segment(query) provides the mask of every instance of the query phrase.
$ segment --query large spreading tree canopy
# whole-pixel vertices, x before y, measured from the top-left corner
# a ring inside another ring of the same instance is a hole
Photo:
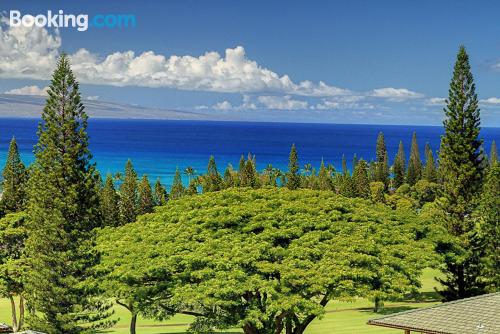
[[[156,209],[155,213],[142,216],[134,223],[115,229],[105,229],[101,235],[98,246],[103,255],[100,269],[108,273],[105,280],[118,282],[121,290],[132,295],[137,307],[144,307],[158,316],[178,312],[196,315],[196,321],[191,325],[197,332],[213,328],[221,329],[239,326],[247,334],[268,333],[302,333],[313,320],[323,314],[325,305],[332,299],[347,296],[394,296],[411,291],[418,286],[417,280],[432,248],[421,238],[425,235],[426,225],[410,212],[398,212],[362,199],[355,199],[333,196],[330,192],[309,190],[265,189],[253,190],[240,188],[178,199]]]

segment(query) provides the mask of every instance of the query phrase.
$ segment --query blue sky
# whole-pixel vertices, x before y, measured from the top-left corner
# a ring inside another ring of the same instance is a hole
[[[137,20],[137,27],[120,29],[96,29],[80,32],[73,28],[47,29],[46,34],[27,31],[15,34],[4,24],[0,41],[0,57],[3,63],[18,62],[12,66],[0,69],[0,92],[38,94],[47,84],[46,78],[54,54],[64,51],[70,55],[85,96],[94,99],[170,109],[189,110],[241,119],[356,123],[416,124],[439,124],[441,120],[442,98],[446,97],[454,59],[459,45],[464,44],[469,52],[483,111],[483,125],[500,127],[500,22],[498,18],[500,4],[494,1],[177,1],[34,1],[1,1],[0,8],[7,17],[10,10],[18,10],[25,14],[44,14],[49,10],[75,14],[133,14]],[[26,50],[31,48],[41,55],[25,59]],[[172,56],[181,57],[182,68],[172,65]],[[25,48],[17,54],[9,49],[23,43]],[[118,66],[107,58],[119,52]],[[208,61],[202,56],[208,52],[215,58]],[[213,69],[218,61],[222,62],[221,68]],[[13,37],[20,39],[17,44],[11,44]],[[156,72],[160,78],[150,81]],[[127,75],[115,80],[125,70]]]

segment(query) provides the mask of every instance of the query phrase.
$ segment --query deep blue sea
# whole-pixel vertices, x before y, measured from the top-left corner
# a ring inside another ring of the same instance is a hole
[[[209,156],[214,154],[220,173],[230,163],[237,169],[240,156],[249,152],[256,155],[258,169],[264,169],[270,162],[274,167],[286,169],[290,147],[294,142],[297,146],[301,167],[308,162],[318,169],[322,158],[340,170],[342,155],[345,154],[349,167],[354,154],[367,160],[374,159],[376,139],[379,131],[383,131],[391,163],[397,151],[399,140],[403,140],[408,158],[411,141],[412,132],[416,130],[422,158],[425,143],[429,142],[434,152],[438,149],[443,127],[367,125],[309,124],[190,121],[92,119],[89,124],[90,147],[98,168],[103,175],[109,172],[114,173],[123,170],[126,161],[130,158],[139,174],[147,174],[153,182],[159,176],[165,184],[170,185],[177,166],[183,170],[190,165],[200,173],[205,172]],[[33,161],[33,147],[37,139],[36,134],[38,119],[0,119],[0,167],[4,165],[10,139],[15,136],[20,148],[23,160],[27,165]],[[500,144],[500,128],[483,128],[481,134],[487,154],[493,139]]]

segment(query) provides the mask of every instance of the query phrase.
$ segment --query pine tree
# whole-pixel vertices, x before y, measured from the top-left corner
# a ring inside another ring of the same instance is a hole
[[[366,162],[362,159],[358,161],[358,162],[354,171],[353,178],[356,192],[356,196],[364,198],[370,198],[370,183],[368,177],[368,166]]]
[[[212,192],[221,190],[223,188],[222,179],[217,169],[215,158],[211,155],[209,161],[207,168],[207,174],[203,176],[202,180],[202,184],[203,192]]]
[[[235,186],[236,184],[233,174],[234,174],[234,172],[231,165],[229,164],[225,169],[223,178],[224,188],[230,188]]]
[[[376,150],[376,166],[375,181],[382,182],[384,185],[385,189],[387,189],[389,185],[389,167],[388,160],[387,151],[385,143],[384,134],[380,132],[377,139]]]
[[[18,212],[24,210],[26,199],[25,191],[27,179],[27,172],[25,167],[21,160],[17,144],[15,138],[13,137],[10,143],[7,158],[6,164],[3,170],[3,184],[2,182],[3,190],[0,203],[4,213]]]
[[[298,155],[295,144],[293,144],[290,151],[288,169],[286,187],[287,185],[287,188],[292,190],[297,189],[300,187],[300,181],[299,168]]]
[[[344,176],[348,174],[347,162],[344,153],[342,156],[341,163],[342,171],[342,175],[344,175]]]
[[[322,159],[318,175],[318,189],[321,190],[332,190],[331,178],[329,173],[326,167],[325,168],[324,160]]]
[[[161,183],[161,181],[159,177],[158,176],[156,183],[155,183],[153,192],[154,204],[156,206],[162,206],[166,204],[168,200],[168,195],[166,189]]]
[[[490,166],[494,166],[498,161],[498,153],[496,143],[493,139],[490,150],[489,159]]]
[[[179,168],[177,168],[175,173],[171,190],[170,194],[170,198],[173,199],[177,199],[183,196],[185,191],[182,181],[181,174]]]
[[[480,130],[480,115],[474,81],[465,47],[461,46],[458,53],[450,86],[447,104],[444,110],[446,116],[444,122],[445,134],[442,138],[440,157],[441,176],[443,180],[443,193],[444,199],[442,207],[446,214],[447,227],[450,233],[460,241],[451,248],[446,250],[445,262],[446,266],[444,270],[446,278],[440,281],[446,289],[440,293],[447,300],[451,300],[463,298],[478,294],[483,291],[479,277],[477,257],[468,237],[472,231],[474,225],[470,221],[471,214],[477,205],[477,195],[481,192],[484,166],[482,153],[480,149],[483,141],[478,138]]]
[[[356,152],[353,157],[352,164],[352,169],[354,172],[354,168],[355,169],[358,162],[358,158]]]
[[[95,243],[94,229],[102,225],[99,203],[99,177],[91,160],[91,154],[88,148],[87,117],[82,103],[78,85],[72,72],[67,56],[62,55],[58,61],[48,92],[49,96],[44,107],[38,131],[39,138],[35,150],[35,160],[28,185],[28,203],[27,208],[28,222],[26,226],[28,234],[25,251],[26,260],[25,291],[29,306],[37,312],[30,312],[28,320],[29,328],[53,334],[66,334],[89,333],[110,325],[105,319],[110,315],[108,306],[95,296],[96,290],[89,279],[94,275],[93,268],[99,257],[92,251]]]
[[[434,159],[433,153],[428,143],[426,143],[425,148],[425,154],[426,160],[422,175],[423,179],[424,179],[430,182],[437,182],[437,172]]]
[[[112,175],[108,174],[105,181],[105,184],[101,191],[100,202],[101,212],[104,226],[119,226],[121,221],[120,222],[119,207],[119,197],[115,189]]]
[[[403,143],[401,140],[399,143],[398,151],[394,161],[393,169],[394,175],[394,186],[397,190],[401,185],[405,183],[406,165],[406,161]]]
[[[484,184],[483,190],[479,207],[476,214],[479,218],[479,230],[480,244],[484,246],[484,254],[481,265],[481,272],[482,280],[486,283],[486,287],[489,292],[495,292],[500,291],[500,226],[499,222],[500,212],[500,165],[497,163],[489,168]]]
[[[243,181],[244,175],[243,175],[245,164],[245,159],[243,155],[244,154],[242,154],[239,161],[239,167],[238,171],[239,181],[238,179],[239,186],[243,186],[244,188]]]
[[[138,194],[137,175],[132,164],[131,160],[128,160],[125,167],[125,174],[123,183],[120,186],[120,213],[122,224],[127,224],[135,221],[138,213],[137,211],[138,205]]]
[[[406,179],[408,184],[413,185],[417,184],[415,183],[420,180],[422,176],[422,167],[416,134],[416,132],[413,132],[411,148],[410,157],[408,163],[407,177]]]
[[[138,215],[149,213],[153,211],[154,204],[154,200],[152,191],[149,179],[148,179],[147,175],[143,175],[138,187]]]

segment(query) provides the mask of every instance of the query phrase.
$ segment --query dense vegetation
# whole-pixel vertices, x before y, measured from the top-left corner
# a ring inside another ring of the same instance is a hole
[[[6,165],[3,171],[0,229],[0,295],[8,299],[12,309],[13,329],[29,328],[53,334],[95,332],[113,325],[111,302],[119,303],[133,314],[129,332],[134,333],[137,315],[161,320],[180,313],[196,316],[191,330],[202,331],[240,326],[246,333],[302,333],[314,318],[321,316],[327,303],[335,298],[359,296],[372,299],[378,311],[385,301],[418,291],[422,268],[430,266],[441,270],[442,300],[451,300],[500,290],[499,202],[500,166],[494,141],[488,157],[482,150],[478,101],[466,51],[462,46],[458,53],[445,109],[444,134],[439,152],[435,153],[426,145],[422,156],[414,132],[408,161],[402,142],[392,163],[386,148],[384,134],[380,133],[375,144],[375,161],[354,158],[350,172],[344,156],[340,172],[323,161],[317,171],[309,164],[299,167],[299,150],[292,144],[287,171],[282,171],[270,165],[258,172],[255,155],[242,156],[237,170],[229,166],[220,174],[214,157],[210,157],[206,173],[200,175],[189,166],[183,170],[189,181],[186,187],[182,182],[182,171],[177,168],[170,192],[158,180],[152,187],[147,175],[138,176],[129,160],[123,174],[107,175],[104,183],[91,161],[86,130],[87,118],[67,56],[62,55],[54,72],[39,128],[34,164],[26,168],[21,160],[15,139],[11,141]]]

